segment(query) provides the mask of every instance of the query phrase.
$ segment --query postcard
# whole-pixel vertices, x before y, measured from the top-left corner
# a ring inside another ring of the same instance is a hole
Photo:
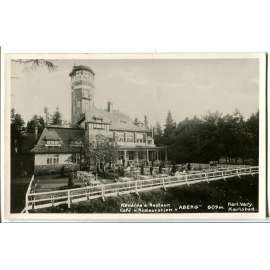
[[[5,81],[2,102],[5,110],[4,137],[2,168],[2,216],[4,221],[86,221],[137,222],[152,221],[161,222],[193,220],[245,220],[266,218],[266,53],[155,53],[151,54],[6,54],[2,77]]]

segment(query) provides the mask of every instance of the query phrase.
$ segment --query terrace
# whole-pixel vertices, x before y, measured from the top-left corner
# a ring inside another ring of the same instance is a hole
[[[122,177],[109,180],[101,178],[96,178],[93,174],[86,172],[77,172],[72,184],[70,186],[70,179],[57,181],[57,185],[51,181],[32,178],[26,193],[24,213],[32,209],[39,209],[64,204],[68,204],[68,208],[72,203],[99,198],[105,199],[107,197],[116,196],[133,193],[143,192],[159,188],[165,189],[170,187],[174,187],[182,185],[188,185],[203,182],[207,182],[218,180],[232,178],[236,176],[241,177],[241,176],[258,174],[258,167],[238,166],[226,167],[210,168],[199,171],[182,172],[178,171],[172,175],[169,175],[166,171],[170,171],[169,167],[162,172],[154,170],[150,176],[148,173],[144,174],[140,174],[137,169],[136,173],[130,171]]]

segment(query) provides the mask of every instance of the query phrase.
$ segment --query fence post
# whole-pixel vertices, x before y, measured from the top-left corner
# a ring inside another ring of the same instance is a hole
[[[226,179],[224,175],[224,172],[222,170],[221,174],[222,172],[222,176],[223,180],[227,180]]]
[[[102,200],[105,201],[104,190],[104,184],[103,186],[102,184],[101,189]]]
[[[28,191],[27,191],[25,199],[25,210],[27,214],[28,212],[28,203],[29,205],[28,198]]]
[[[68,208],[72,207],[71,206],[71,201],[70,190],[68,190]]]
[[[54,205],[54,198],[52,194],[51,196],[51,203],[53,207]]]
[[[189,185],[188,180],[188,175],[186,173],[185,180],[186,184]]]
[[[137,185],[137,181],[135,181],[135,192],[138,196],[139,195],[138,192]]]
[[[166,192],[166,188],[164,178],[162,178],[162,182],[163,188]]]
[[[206,172],[205,175],[205,179],[208,184],[209,182],[210,177],[209,177],[209,173],[207,174]],[[214,173],[213,174],[214,176]]]
[[[90,194],[89,195],[90,191],[90,188],[86,188],[86,199],[89,200]]]

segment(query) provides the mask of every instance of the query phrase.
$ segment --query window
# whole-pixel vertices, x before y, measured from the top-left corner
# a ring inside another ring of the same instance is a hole
[[[61,146],[61,142],[58,140],[47,140],[45,146]]]
[[[136,143],[143,143],[143,134],[141,133],[136,133]]]
[[[73,153],[72,156],[72,162],[75,163],[79,163],[81,159],[81,154],[79,153]]]
[[[54,157],[54,164],[59,164],[59,157]]]
[[[116,134],[116,138],[117,142],[125,142],[124,133],[122,132],[117,132]]]
[[[89,93],[87,89],[84,89],[83,92],[83,97],[89,98]]]
[[[47,158],[47,163],[48,165],[51,164],[51,158]]]
[[[90,123],[89,126],[90,129],[98,129],[109,130],[109,126],[108,124],[100,123]]]
[[[129,160],[134,160],[135,158],[135,153],[133,151],[129,151],[128,154]]]
[[[59,155],[54,155],[56,156],[47,157],[47,165],[59,164]]]
[[[134,134],[132,133],[126,133],[126,142],[133,143],[134,143]]]

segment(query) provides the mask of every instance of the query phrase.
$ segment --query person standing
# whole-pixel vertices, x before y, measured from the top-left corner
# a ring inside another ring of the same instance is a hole
[[[144,164],[143,163],[141,164],[140,173],[142,175],[144,175]]]
[[[150,169],[150,174],[152,177],[153,173],[153,166],[151,164]]]
[[[176,171],[176,168],[175,163],[173,163],[172,168],[172,175],[174,175]]]

